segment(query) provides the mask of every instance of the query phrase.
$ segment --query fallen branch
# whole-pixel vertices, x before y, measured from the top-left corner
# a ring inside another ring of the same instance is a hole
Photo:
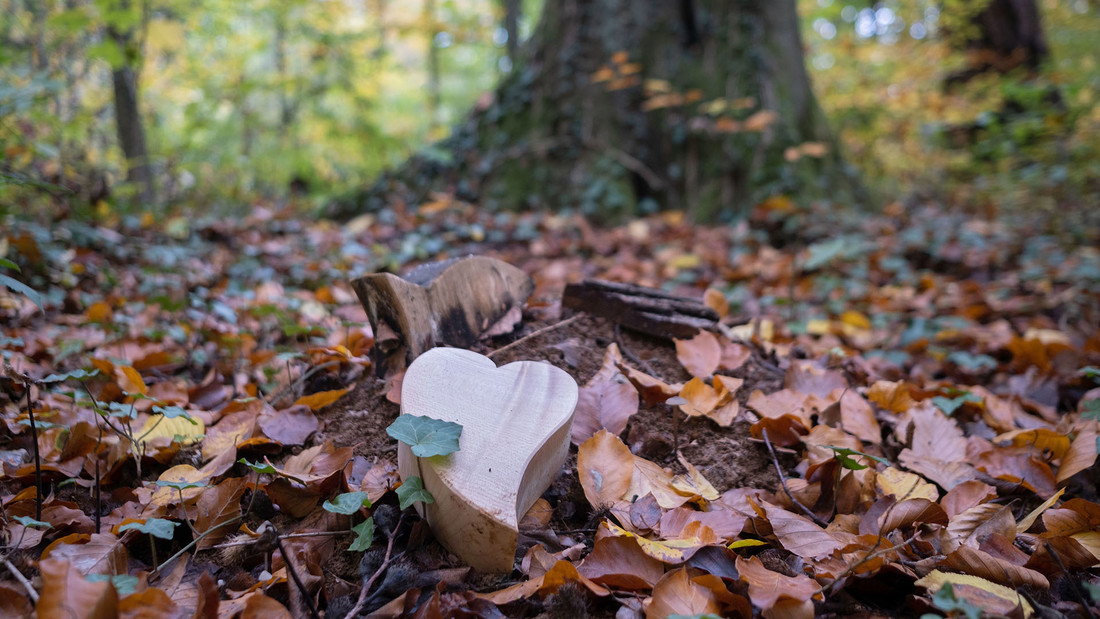
[[[767,435],[766,429],[762,429],[762,433],[763,439],[767,447],[780,480],[784,491],[794,504],[798,507],[819,526],[823,528],[828,527],[827,523],[823,521],[811,510],[797,499],[790,491],[773,447]]]
[[[575,322],[580,319],[583,315],[579,314],[539,329],[508,344],[498,349],[492,351],[486,354],[487,357],[491,358],[498,354],[502,353],[523,343],[542,335],[547,332],[551,331]]]

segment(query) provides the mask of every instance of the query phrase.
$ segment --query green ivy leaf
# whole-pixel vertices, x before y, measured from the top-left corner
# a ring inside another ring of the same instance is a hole
[[[1082,413],[1082,418],[1089,419],[1100,420],[1100,398],[1085,402]]]
[[[114,587],[121,598],[134,593],[139,582],[138,576],[124,575],[92,574],[88,574],[84,578],[90,582],[98,582],[109,581]]]
[[[206,487],[206,484],[202,482],[176,481],[158,480],[154,483],[159,487],[167,487],[176,489],[182,492],[182,490],[194,488],[201,488]]]
[[[43,311],[40,294],[36,291],[25,284],[7,275],[0,274],[0,284],[17,293],[24,295]]]
[[[28,516],[14,516],[13,519],[26,528],[38,528],[47,529],[52,528],[53,525],[47,522],[37,520]]]
[[[969,392],[964,392],[956,397],[949,398],[944,396],[937,396],[932,398],[932,403],[943,411],[949,417],[967,402],[979,403],[983,400],[981,397]]]
[[[198,422],[189,415],[186,410],[178,406],[153,406],[152,410],[163,415],[167,418],[171,418],[182,417],[189,421],[192,425],[198,425]]]
[[[89,371],[82,369],[78,369],[62,374],[51,374],[41,380],[42,383],[50,383],[63,382],[73,378],[80,380],[93,377],[98,375],[99,371],[96,369]]]
[[[884,458],[868,454],[848,448],[825,445],[823,447],[833,450],[835,456],[840,463],[842,467],[851,470],[860,470],[868,468],[869,465],[857,461],[851,456],[859,456],[871,459],[888,466],[890,462]]]
[[[370,548],[373,542],[374,532],[374,524],[373,517],[369,517],[365,521],[351,528],[357,534],[356,538],[349,547],[349,551],[364,551]]]
[[[255,472],[263,474],[273,474],[278,475],[279,473],[274,466],[269,463],[264,462],[262,463],[258,462],[254,463],[242,457],[237,462],[245,465]]]
[[[937,608],[951,615],[955,612],[960,612],[968,619],[980,619],[982,610],[966,600],[957,598],[955,594],[951,583],[945,583],[936,593],[933,597],[933,605]]]
[[[323,509],[330,512],[339,514],[348,515],[355,514],[361,507],[370,507],[371,503],[366,492],[359,491],[344,493],[336,496],[332,501],[326,500],[323,504]]]
[[[174,530],[180,523],[165,519],[159,518],[149,518],[143,523],[134,522],[125,524],[119,527],[120,532],[131,530],[135,530],[162,539],[171,540],[174,536]]]
[[[401,510],[404,510],[414,503],[418,501],[425,503],[430,503],[434,502],[434,498],[424,487],[421,478],[415,476],[411,476],[404,481],[396,490],[398,496]]]
[[[403,414],[399,416],[386,430],[389,435],[396,439],[409,445],[413,453],[419,457],[429,457],[439,455],[447,455],[459,450],[459,440],[462,430],[462,426],[456,423],[439,420],[428,417]]]

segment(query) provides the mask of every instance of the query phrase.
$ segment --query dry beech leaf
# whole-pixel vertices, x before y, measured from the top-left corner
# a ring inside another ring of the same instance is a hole
[[[670,615],[694,616],[706,614],[722,615],[722,608],[717,596],[710,588],[695,582],[690,577],[685,567],[668,572],[654,587],[650,604],[646,611],[646,619],[662,619]]]
[[[813,361],[792,360],[785,377],[784,387],[793,391],[825,398],[838,389],[843,390],[848,388],[848,383],[844,376],[837,372],[819,367]]]
[[[1057,493],[1038,506],[1021,519],[1017,524],[1016,529],[1018,533],[1025,533],[1043,513],[1050,508],[1061,498],[1066,489],[1060,489]]]
[[[997,498],[997,493],[994,487],[976,480],[970,480],[957,485],[945,494],[940,503],[950,518],[975,506]]]
[[[127,573],[128,554],[124,545],[115,535],[94,533],[89,535],[85,534],[70,535],[51,544],[43,553],[43,557],[66,560],[82,574],[122,574]]]
[[[115,377],[119,388],[128,393],[133,394],[146,394],[148,390],[139,372],[131,366],[115,366],[114,371]]]
[[[1019,429],[1004,433],[992,439],[995,444],[1009,444],[1016,447],[1026,447],[1037,451],[1041,456],[1061,460],[1070,448],[1070,439],[1066,434],[1057,432],[1046,428],[1036,428],[1027,430]]]
[[[763,507],[768,521],[771,525],[774,533],[785,549],[803,558],[813,558],[826,556],[843,547],[844,543],[836,539],[832,534],[805,517],[785,510],[773,504],[764,502]]]
[[[945,567],[980,577],[1009,587],[1023,587],[1028,586],[1040,589],[1049,589],[1050,584],[1046,577],[1040,573],[1014,564],[977,549],[966,546],[961,546],[949,554],[942,563]]]
[[[701,330],[695,337],[689,340],[674,340],[677,353],[677,358],[681,364],[691,375],[701,378],[709,377],[718,369],[722,353],[721,347],[716,336],[709,331]]]
[[[922,497],[921,499],[909,499],[897,503],[882,516],[879,532],[884,535],[896,529],[909,527],[913,525],[926,523],[948,525],[948,516],[938,504]]]
[[[678,507],[689,501],[697,495],[693,493],[681,493],[672,484],[672,473],[656,464],[643,458],[635,456],[633,460],[634,464],[634,472],[631,478],[630,486],[624,497],[628,499],[632,497],[642,497],[648,494],[652,494],[662,508],[667,509]]]
[[[610,505],[624,497],[631,486],[635,458],[626,445],[616,436],[605,430],[600,430],[579,446],[577,460],[578,476],[586,498],[591,506],[595,508]]]
[[[229,414],[224,417],[213,426],[207,429],[207,433],[202,445],[203,461],[209,460],[227,451],[231,451],[235,453],[238,443],[251,438],[258,414],[255,410],[241,410]]]
[[[906,472],[891,466],[877,473],[874,481],[876,490],[883,496],[892,496],[899,500],[923,498],[933,502],[939,500],[939,492],[935,485],[929,483],[918,475]]]
[[[1097,459],[1097,442],[1098,434],[1097,429],[1098,423],[1094,421],[1077,428],[1077,433],[1064,456],[1056,477],[1056,482],[1060,484],[1077,473],[1091,468]]]
[[[613,536],[597,539],[592,550],[577,568],[580,574],[599,584],[616,589],[645,590],[652,588],[664,573],[664,563],[645,554],[632,538]]]
[[[282,410],[276,411],[268,406],[257,418],[257,423],[266,436],[286,446],[302,445],[315,432],[319,429],[319,421],[310,406],[298,404]]]
[[[867,398],[882,409],[895,413],[904,413],[912,407],[913,401],[907,385],[903,382],[877,381],[867,391]]]
[[[752,356],[752,348],[742,343],[729,340],[724,337],[720,339],[722,351],[721,358],[719,364],[719,369],[729,372],[735,371],[745,364]]]
[[[119,601],[119,619],[177,619],[182,614],[179,606],[165,592],[158,588],[151,587],[127,596]]]
[[[234,531],[235,527],[231,524],[223,525],[241,514],[240,501],[248,484],[246,477],[228,479],[213,487],[205,490],[199,497],[197,501],[194,526],[197,533],[207,534],[197,541],[197,550],[204,550],[220,543],[226,536]],[[214,528],[218,529],[210,533],[206,533]]]
[[[609,521],[605,521],[599,526],[606,529],[610,535],[633,539],[645,555],[662,562],[673,565],[679,564],[689,559],[701,548],[707,545],[718,543],[718,539],[712,530],[697,523],[692,523],[680,532],[681,537],[676,539],[658,540],[651,540],[626,530]]]
[[[736,557],[736,568],[742,581],[749,585],[749,596],[754,606],[766,611],[771,609],[782,601],[787,600],[798,603],[797,609],[804,608],[802,604],[808,604],[809,615],[803,609],[790,616],[799,617],[813,617],[812,599],[821,587],[806,575],[791,577],[767,569],[758,557],[752,557],[746,560]]]
[[[925,588],[932,596],[945,584],[951,584],[956,598],[965,600],[989,613],[1006,616],[1013,616],[1018,607],[1022,609],[1025,617],[1031,617],[1034,612],[1027,600],[1010,588],[973,575],[951,573],[934,570],[914,583],[918,586]]]
[[[294,404],[306,406],[315,411],[325,407],[333,403],[339,399],[345,394],[350,391],[350,387],[343,389],[319,392],[309,395],[300,397]]]
[[[1005,507],[995,503],[984,503],[975,506],[951,518],[947,528],[947,535],[954,545],[970,545],[976,547],[975,532],[988,520]]]
[[[728,301],[725,297],[719,290],[712,288],[707,288],[704,293],[703,298],[703,303],[718,314],[719,318],[723,318],[729,313],[729,305]]]
[[[872,444],[880,444],[882,439],[881,429],[871,406],[861,395],[850,389],[846,389],[839,393],[835,391],[828,397],[836,400],[840,409],[840,419],[842,428],[862,440]]]
[[[75,567],[67,560],[56,558],[44,558],[38,563],[42,581],[41,597],[36,609],[39,619],[72,619],[75,609],[79,609],[81,619],[115,619],[118,615],[119,598],[115,588],[108,581],[92,582],[85,579],[82,571]]]
[[[612,342],[605,353],[602,366],[590,380],[579,391],[572,428],[572,442],[578,445],[584,442],[601,429],[606,430],[615,435],[622,433],[625,429],[629,418],[639,410],[639,394],[634,385],[620,371],[616,363],[622,361],[617,345]]]
[[[680,384],[668,384],[663,381],[620,362],[616,367],[627,377],[637,390],[642,399],[642,403],[648,407],[663,403],[667,400],[679,394],[682,388]]]

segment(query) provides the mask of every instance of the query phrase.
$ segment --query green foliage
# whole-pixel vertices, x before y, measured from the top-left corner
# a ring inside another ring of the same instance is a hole
[[[351,528],[356,533],[356,537],[349,547],[349,551],[364,551],[370,548],[373,542],[375,525],[374,524],[373,517],[369,517],[358,525]]]
[[[91,574],[86,574],[85,579],[90,582],[109,582],[113,585],[119,596],[126,596],[134,593],[140,581],[137,576],[125,575]]]
[[[940,409],[945,415],[950,416],[967,402],[976,403],[982,403],[982,397],[967,391],[963,391],[953,397],[939,396],[932,397],[932,403]]]
[[[414,503],[418,501],[425,503],[434,503],[434,498],[424,487],[421,478],[417,476],[410,476],[397,488],[396,492],[398,496],[401,510],[406,509]]]
[[[159,518],[150,518],[141,523],[133,522],[125,524],[119,527],[120,532],[131,530],[135,530],[162,539],[171,540],[174,536],[174,530],[180,523],[165,519]]]
[[[964,599],[957,598],[951,583],[945,583],[935,594],[932,601],[934,606],[945,613],[949,617],[965,617],[969,619],[980,619],[982,610]],[[920,619],[938,619],[936,614],[924,614]]]
[[[332,501],[326,500],[323,504],[323,508],[327,511],[338,514],[347,515],[354,514],[364,507],[370,507],[371,503],[366,492],[359,491],[339,494]]]
[[[0,284],[17,293],[24,295],[29,299],[42,310],[42,302],[41,297],[38,292],[25,284],[7,275],[0,273]],[[20,273],[21,270],[17,264],[8,259],[0,258],[0,266]]]
[[[868,454],[848,448],[825,445],[826,448],[831,449],[842,467],[851,470],[860,470],[868,468],[868,465],[862,463],[854,459],[852,456],[858,456],[870,459],[878,462],[884,465],[889,465],[889,461],[881,457]]]
[[[14,516],[13,519],[26,528],[34,528],[49,529],[54,526],[50,523],[37,520],[28,516]]]
[[[444,456],[459,450],[459,441],[462,431],[462,426],[456,423],[434,419],[429,417],[404,414],[399,416],[386,430],[390,436],[410,446],[413,453],[419,457]]]

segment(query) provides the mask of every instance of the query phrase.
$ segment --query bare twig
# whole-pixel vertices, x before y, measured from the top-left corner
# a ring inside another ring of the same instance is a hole
[[[614,329],[615,339],[623,356],[636,365],[640,366],[647,373],[652,376],[656,376],[657,374],[650,364],[636,355],[633,351],[626,346],[621,337],[621,325],[615,322]]]
[[[829,591],[844,579],[853,573],[861,566],[874,559],[889,553],[894,552],[916,541],[919,534],[918,532],[900,544],[878,550],[878,547],[885,538],[880,534],[870,551],[860,560],[852,564],[847,568],[827,585],[822,586],[815,594],[823,594]]]
[[[289,393],[292,393],[302,386],[311,377],[321,371],[340,364],[342,361],[333,360],[312,367],[292,382],[287,384],[267,400],[274,406],[284,397]]]
[[[320,615],[313,601],[312,597],[307,590],[294,567],[293,563],[281,536],[276,532],[276,536],[278,547],[281,553],[288,572],[299,591],[302,598],[308,609],[312,619],[320,619]]]
[[[177,559],[187,552],[206,536],[220,529],[224,526],[242,519],[244,516],[235,516],[220,523],[214,526],[197,536],[189,543],[182,548],[176,553],[155,567],[153,572],[150,576],[151,581],[160,575],[162,571],[168,564]]]
[[[1043,542],[1045,548],[1057,564],[1062,573],[1066,575],[1071,587],[1074,597],[1082,606],[1089,617],[1095,619],[1096,615],[1091,606],[1080,590],[1075,579],[1071,578],[1059,555],[1048,541]]]
[[[33,412],[33,408],[31,394],[31,384],[25,381],[24,386],[26,390],[27,409],[32,437],[32,443],[35,467],[34,466],[35,477],[36,497],[35,504],[36,514],[35,519],[41,522],[42,516],[42,506],[43,502],[41,468],[37,429]]]
[[[487,354],[486,356],[491,358],[518,345],[548,332],[570,324],[580,319],[585,314],[577,314],[571,317],[552,324],[537,330]]]
[[[345,616],[351,619],[353,619],[361,612],[369,598],[369,592],[374,583],[396,558],[392,553],[398,530],[399,530],[404,518],[404,514],[402,514],[393,530],[389,536],[383,562],[363,585],[355,605]]]
[[[31,582],[6,558],[4,558],[3,563],[12,575],[24,588],[28,595],[36,605],[39,599],[39,594],[34,588]]]
[[[819,526],[826,527],[827,523],[823,521],[813,512],[796,498],[793,495],[789,489],[784,475],[773,447],[768,437],[766,429],[762,429],[762,433],[763,439],[767,447],[780,480],[783,490],[796,506]]]

